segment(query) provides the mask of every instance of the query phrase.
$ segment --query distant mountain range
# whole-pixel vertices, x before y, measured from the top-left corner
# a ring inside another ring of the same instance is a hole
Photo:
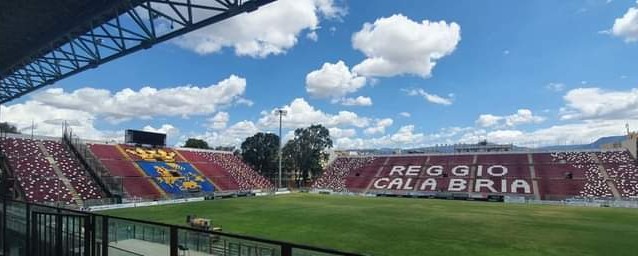
[[[537,150],[561,151],[566,150],[576,150],[599,149],[605,144],[620,142],[626,139],[627,136],[621,135],[619,136],[614,136],[602,137],[591,143],[587,144],[563,145],[547,146],[535,148]],[[403,153],[454,153],[455,145],[442,145],[444,146],[428,147],[409,149],[386,148],[362,150],[348,150],[351,151],[355,151],[364,154],[394,154],[400,151]],[[525,151],[531,149],[526,147],[521,147],[514,145],[514,151]]]

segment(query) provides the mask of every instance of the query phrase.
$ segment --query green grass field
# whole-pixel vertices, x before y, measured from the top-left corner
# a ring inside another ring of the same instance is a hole
[[[373,255],[638,255],[638,209],[598,208],[506,204],[498,203],[398,198],[373,198],[303,194],[292,194],[287,196],[241,198],[152,207],[112,210],[103,213],[111,215],[183,225],[186,214],[195,214],[212,219],[214,223],[219,224],[228,232],[307,244]]]

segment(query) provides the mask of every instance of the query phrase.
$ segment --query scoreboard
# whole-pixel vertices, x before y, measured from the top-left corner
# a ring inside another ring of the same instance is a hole
[[[140,144],[158,146],[166,146],[166,134],[156,133],[129,129],[125,131],[125,143]]]

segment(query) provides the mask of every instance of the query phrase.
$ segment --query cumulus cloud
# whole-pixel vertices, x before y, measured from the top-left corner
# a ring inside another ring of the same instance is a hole
[[[335,113],[328,113],[316,108],[308,103],[304,98],[296,98],[289,104],[282,107],[286,114],[283,118],[282,124],[284,129],[285,135],[283,135],[284,142],[294,137],[294,129],[307,127],[314,124],[320,124],[329,129],[331,135],[334,139],[351,138],[356,137],[359,129],[363,130],[371,125],[385,131],[386,128],[392,125],[392,119],[375,119],[361,116],[356,113],[348,111],[339,111]],[[245,138],[259,132],[266,132],[275,130],[279,128],[279,116],[276,112],[277,108],[269,111],[262,111],[261,116],[256,122],[245,120],[234,124],[229,127],[222,129],[216,129],[222,126],[217,126],[215,121],[222,122],[228,122],[228,116],[226,112],[220,112],[208,120],[207,127],[210,129],[202,133],[196,134],[191,133],[190,137],[204,139],[212,145],[237,146],[241,144]]]
[[[103,117],[108,121],[115,123],[136,118],[148,119],[154,116],[178,116],[187,117],[191,115],[201,115],[215,112],[221,107],[240,101],[246,87],[246,79],[231,74],[230,77],[208,87],[186,86],[159,89],[150,87],[144,87],[137,91],[128,88],[114,93],[108,90],[86,87],[70,92],[66,92],[61,88],[48,89],[41,93],[34,94],[33,99],[43,104],[57,108],[90,112],[99,117]]]
[[[312,97],[337,99],[351,93],[355,92],[365,85],[367,79],[351,72],[344,62],[341,60],[334,64],[325,62],[319,70],[315,70],[307,74],[306,79],[306,90]]]
[[[307,101],[302,98],[296,98],[289,104],[280,108],[288,112],[283,118],[283,126],[287,128],[297,128],[309,126],[313,124],[321,124],[327,127],[346,126],[360,127],[365,127],[369,125],[369,118],[362,117],[353,112],[347,111],[340,111],[335,114],[326,113],[310,105]],[[264,111],[261,113],[261,117],[257,123],[262,127],[273,128],[278,127],[279,123],[279,117],[275,112],[276,108],[271,111]]]
[[[337,139],[340,138],[345,138],[352,137],[356,135],[356,130],[352,128],[343,129],[336,127],[331,127],[333,128],[329,128],[330,136]]]
[[[510,115],[504,116],[500,116],[489,114],[481,114],[475,123],[481,127],[504,127],[502,126],[512,127],[524,124],[531,124],[540,123],[545,121],[545,117],[534,115],[532,111],[528,109],[520,109],[515,113]]]
[[[312,31],[306,34],[306,38],[308,38],[308,39],[316,42],[317,40],[318,42],[318,33],[317,35],[316,31]]]
[[[541,146],[567,144],[581,144],[590,143],[601,137],[624,134],[625,121],[615,120],[604,120],[602,121],[586,121],[575,123],[556,125],[531,131],[504,129],[485,132],[483,136],[489,141],[497,143],[513,143],[520,146],[536,147]],[[638,121],[633,120],[626,122],[634,127],[638,126]]]
[[[178,136],[179,132],[180,132],[179,129],[170,124],[163,124],[160,128],[155,128],[149,125],[144,126],[142,130],[144,131],[158,133],[165,134],[169,137],[173,137]]]
[[[36,135],[60,137],[62,134],[62,124],[66,122],[69,127],[73,130],[73,133],[85,139],[91,139],[109,141],[114,140],[119,141],[123,140],[124,135],[124,131],[110,131],[98,130],[95,126],[95,116],[89,112],[78,110],[58,108],[32,100],[26,101],[27,102],[10,105],[4,105],[0,106],[3,121],[11,123],[24,133],[30,133],[33,126],[33,133]]]
[[[383,119],[377,120],[374,126],[366,128],[363,132],[367,135],[380,134],[385,134],[385,129],[393,124],[393,120],[389,118],[387,118]]]
[[[389,17],[378,18],[373,24],[365,23],[362,29],[352,36],[352,43],[354,48],[364,53],[367,58],[360,63],[353,67],[353,71],[364,76],[373,76],[388,77],[405,74],[411,74],[423,77],[429,77],[438,60],[452,53],[460,40],[460,27],[457,23],[442,21],[434,22],[426,20],[416,22],[401,14],[396,14]]]
[[[481,114],[475,123],[480,126],[483,127],[489,127],[498,125],[499,123],[503,118],[502,116],[498,116],[490,114]]]
[[[625,42],[634,42],[638,41],[638,6],[635,6],[628,9],[626,13],[621,17],[616,19],[611,29],[611,33],[615,36],[619,37],[624,38]],[[638,0],[636,3],[638,4]]]
[[[246,138],[251,136],[258,132],[262,131],[251,121],[244,120],[236,123],[225,129],[217,131],[207,131],[203,134],[194,136],[196,138],[205,140],[210,146],[239,146]]]
[[[264,6],[254,12],[241,14],[230,19],[196,30],[174,40],[175,43],[184,48],[192,50],[200,54],[208,54],[218,52],[227,46],[233,48],[236,55],[262,58],[271,55],[283,54],[297,43],[299,35],[305,31],[311,34],[318,29],[321,19],[338,19],[347,14],[345,8],[338,6],[331,0],[279,0]]]
[[[221,111],[223,112],[218,112],[216,115],[211,118],[208,119],[208,127],[212,129],[216,129],[217,130],[226,128],[228,122],[230,117],[228,113]]]
[[[254,105],[254,102],[248,99],[247,99],[240,97],[235,101],[235,104],[240,105],[250,106]]]
[[[335,148],[341,149],[400,148],[410,148],[432,146],[439,144],[474,143],[484,138],[493,143],[512,143],[519,146],[534,147],[553,145],[590,143],[601,137],[624,134],[625,121],[615,120],[603,120],[601,121],[583,121],[574,123],[555,125],[528,131],[505,127],[494,129],[487,129],[472,127],[449,127],[430,133],[418,132],[413,125],[403,126],[395,133],[378,137],[365,138],[355,137],[346,137],[335,140]],[[631,120],[627,122],[631,127],[638,127],[638,121]]]
[[[340,104],[346,106],[372,106],[372,101],[370,97],[360,96],[359,96],[355,98],[343,98],[339,100]]]
[[[414,125],[406,125],[408,126],[403,126],[394,134],[390,135],[390,140],[396,143],[401,144],[406,144],[410,145],[411,144],[418,143],[424,138],[424,134],[422,133],[415,133],[414,130]]]
[[[561,119],[566,120],[578,119],[587,120],[593,119],[598,120],[604,119],[609,120],[622,120],[638,118],[638,88],[634,88],[627,91],[610,91],[595,87],[593,88],[579,88],[568,91],[564,97],[567,106],[561,109]]]
[[[410,96],[421,96],[427,101],[431,103],[443,105],[451,105],[453,102],[451,97],[450,98],[446,98],[435,94],[431,94],[422,89],[418,88],[420,89],[408,89],[410,90],[404,89],[404,91]]]
[[[340,138],[335,141],[335,147],[339,149],[365,149],[387,147],[392,147],[407,148],[422,145],[426,136],[422,133],[415,132],[415,128],[414,125],[407,125],[399,128],[395,133],[379,137],[369,138],[351,138],[353,137]]]

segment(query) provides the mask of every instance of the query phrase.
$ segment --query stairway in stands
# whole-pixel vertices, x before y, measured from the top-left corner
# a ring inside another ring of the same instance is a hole
[[[606,183],[609,187],[615,199],[620,199],[621,197],[615,183],[613,182],[599,157],[594,153],[589,153],[590,157],[595,160],[595,161],[602,176],[605,180]]]
[[[59,180],[61,180],[64,185],[68,190],[71,194],[74,201],[79,205],[83,205],[83,201],[81,197],[72,185],[66,176],[64,175],[59,166],[50,153],[46,148],[42,142],[43,141],[36,141],[36,144],[42,152],[44,154],[45,158],[50,164],[57,176]]]
[[[532,187],[534,195],[535,200],[541,200],[539,185],[533,158],[531,153],[527,153],[527,157],[529,165],[530,176],[532,181]]]

